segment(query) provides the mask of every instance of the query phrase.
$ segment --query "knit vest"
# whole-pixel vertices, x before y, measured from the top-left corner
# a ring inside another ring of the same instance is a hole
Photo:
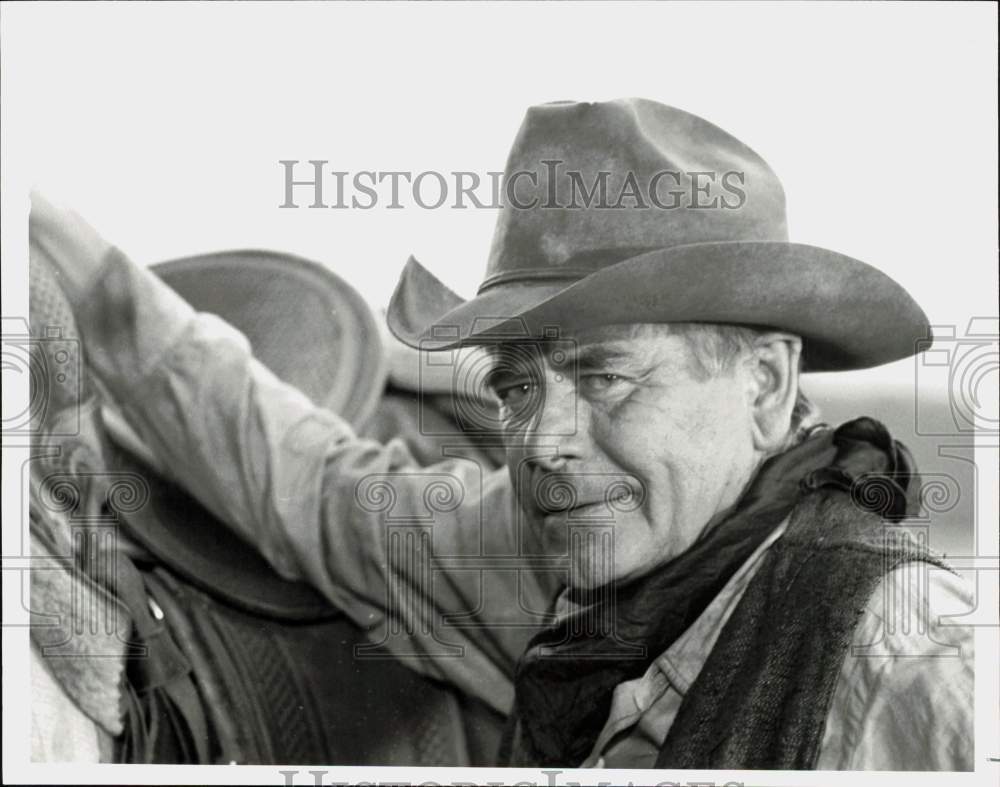
[[[878,583],[890,571],[906,561],[920,560],[947,567],[905,532],[853,503],[849,492],[822,488],[808,495],[792,511],[785,534],[770,547],[683,702],[656,759],[656,768],[743,769],[814,769],[836,683],[856,627]]]

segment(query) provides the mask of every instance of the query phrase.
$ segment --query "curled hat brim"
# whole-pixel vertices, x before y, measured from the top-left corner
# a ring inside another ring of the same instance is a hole
[[[152,270],[196,309],[218,315],[241,331],[249,339],[254,356],[284,381],[299,389],[317,404],[338,413],[356,428],[361,428],[375,411],[387,374],[377,318],[361,295],[349,284],[324,265],[288,253],[249,249],[215,252],[153,264]]]
[[[405,344],[430,351],[530,338],[564,338],[584,329],[602,325],[632,323],[699,322],[767,327],[795,334],[803,339],[804,370],[814,372],[862,369],[908,357],[929,346],[932,336],[924,311],[901,285],[874,267],[845,255],[811,245],[774,241],[695,243],[646,252],[600,269],[574,281],[536,281],[498,285],[465,302],[411,256],[389,304],[387,319],[391,332]]]

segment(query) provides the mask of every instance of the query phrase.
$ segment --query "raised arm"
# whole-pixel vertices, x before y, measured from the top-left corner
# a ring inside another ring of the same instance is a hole
[[[510,667],[533,630],[521,624],[531,617],[512,602],[518,592],[524,606],[541,611],[553,589],[542,587],[532,572],[515,568],[486,572],[474,567],[515,554],[513,499],[505,471],[490,473],[469,460],[454,460],[418,468],[401,440],[383,445],[357,437],[347,423],[277,378],[251,356],[247,339],[221,319],[195,311],[154,275],[102,240],[81,218],[34,197],[30,237],[54,263],[77,318],[87,362],[129,423],[173,477],[217,516],[250,540],[283,576],[308,580],[392,653],[407,657],[416,669],[449,681],[505,711],[510,699]],[[478,609],[477,616],[499,624],[485,627],[442,627],[442,615]],[[430,568],[444,555],[452,567],[471,557],[468,571]]]

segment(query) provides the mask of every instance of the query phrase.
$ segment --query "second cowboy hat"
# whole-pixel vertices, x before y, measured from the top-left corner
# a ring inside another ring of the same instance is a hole
[[[551,337],[587,327],[624,323],[707,322],[776,328],[802,336],[805,371],[835,371],[870,367],[912,355],[931,336],[924,311],[898,283],[875,268],[838,252],[788,241],[784,193],[777,176],[757,154],[727,132],[690,113],[644,99],[622,99],[600,103],[557,102],[529,108],[505,167],[506,200],[498,219],[484,279],[476,297],[465,302],[411,257],[391,299],[387,317],[390,330],[404,343],[430,351],[529,337]]]
[[[249,340],[254,356],[284,381],[292,384],[320,406],[335,411],[358,430],[368,421],[378,402],[386,377],[384,352],[375,315],[359,293],[347,282],[324,265],[287,253],[259,250],[233,250],[204,254],[158,263],[151,269],[197,310],[217,314],[241,331]]]

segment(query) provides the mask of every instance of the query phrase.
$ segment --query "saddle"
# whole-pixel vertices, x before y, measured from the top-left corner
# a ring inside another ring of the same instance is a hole
[[[136,618],[149,608],[153,633],[139,638],[148,647],[162,631],[171,638],[164,661],[174,667],[160,685],[176,681],[192,683],[199,702],[190,708],[179,702],[174,712],[184,720],[181,733],[161,733],[159,741],[133,729],[126,761],[184,761],[263,764],[292,763],[419,765],[485,765],[495,752],[501,716],[475,700],[461,698],[452,688],[420,676],[395,661],[356,660],[354,647],[367,643],[366,634],[308,585],[284,580],[251,548],[178,487],[151,473],[134,459],[120,453],[112,464],[115,472],[142,473],[150,490],[146,506],[120,517],[127,535],[144,549],[131,557],[147,598],[127,604]],[[140,668],[129,673],[138,685],[152,685]],[[192,738],[204,727],[207,746]]]
[[[110,494],[103,513],[120,526],[120,542],[113,553],[113,592],[130,611],[137,655],[127,658],[125,731],[119,740],[118,760],[126,762],[278,764],[487,765],[495,755],[503,720],[497,712],[393,661],[355,659],[355,645],[367,644],[366,633],[308,585],[283,579],[243,540],[144,459],[134,437],[118,425],[105,457],[110,473],[143,478],[146,500],[115,511]],[[152,269],[199,310],[217,313],[247,335],[257,358],[318,403],[336,410],[359,429],[372,422],[371,433],[401,426],[401,413],[413,412],[412,397],[402,392],[385,392],[386,376],[377,325],[366,304],[352,288],[327,269],[299,258],[265,252],[228,252],[163,263]],[[43,300],[33,289],[51,285],[32,274],[32,304]],[[375,407],[390,415],[380,420]]]

